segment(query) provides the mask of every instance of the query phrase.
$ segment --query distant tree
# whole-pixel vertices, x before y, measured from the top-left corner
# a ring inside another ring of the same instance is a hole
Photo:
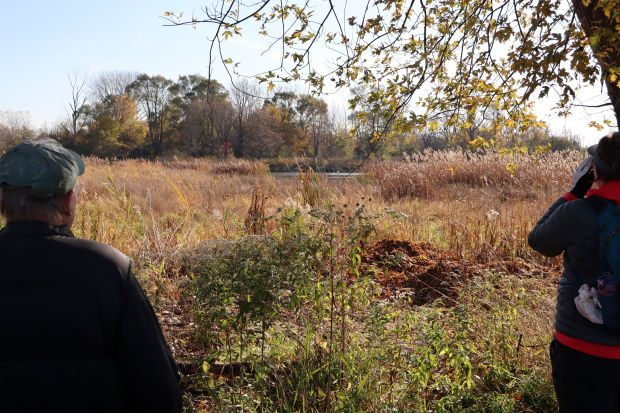
[[[289,91],[278,91],[271,98],[265,101],[265,106],[270,108],[271,113],[278,118],[279,132],[283,140],[279,154],[286,157],[306,155],[308,151],[309,137],[300,125],[299,113],[297,111],[297,104],[299,97],[296,93]]]
[[[266,105],[265,107],[254,112],[248,117],[247,126],[246,155],[252,158],[274,158],[278,156],[280,149],[284,143],[284,138],[280,130],[279,124],[281,120],[279,116],[279,110],[275,107],[271,105]]]
[[[417,151],[424,151],[428,149],[435,150],[443,150],[448,149],[449,143],[449,135],[437,131],[423,130],[418,133],[417,138]]]
[[[382,139],[386,134],[395,135],[391,131],[395,126],[390,120],[390,108],[382,106],[380,102],[375,100],[370,97],[373,92],[363,87],[357,87],[352,90],[353,99],[358,110],[350,114],[350,120],[352,125],[351,132],[356,140],[355,155],[362,160],[372,155],[380,155],[384,143]]]
[[[570,133],[566,134],[553,135],[547,140],[549,141],[544,142],[539,145],[544,147],[547,143],[549,146],[551,151],[580,150],[584,149],[583,148],[580,139],[576,136]]]
[[[92,121],[89,125],[89,130],[81,143],[84,152],[100,156],[126,157],[139,153],[144,146],[147,133],[147,127],[145,123],[138,119],[137,103],[128,95],[110,95],[104,101],[97,104],[93,110]]]
[[[315,159],[320,158],[322,148],[326,145],[330,138],[331,129],[330,124],[329,112],[327,103],[323,100],[309,95],[300,95],[297,101],[296,110],[298,119],[298,123],[309,139],[311,144],[311,152]]]
[[[67,75],[71,90],[71,96],[69,104],[69,122],[70,132],[69,141],[66,143],[70,146],[74,144],[77,137],[86,123],[90,112],[90,107],[87,103],[86,88],[88,82],[88,78],[86,74],[75,71]]]
[[[172,96],[170,89],[174,82],[160,75],[154,76],[150,76],[146,74],[140,74],[136,80],[127,86],[127,93],[134,98],[147,122],[148,128],[148,136],[153,153],[157,155],[162,153],[165,138],[170,131],[168,127]]]
[[[231,88],[230,99],[236,114],[237,119],[235,139],[233,141],[233,149],[235,156],[240,157],[245,156],[245,143],[247,132],[247,126],[248,118],[264,104],[264,99],[260,98],[261,92],[261,87],[256,83],[250,83],[247,79],[243,79],[235,83],[234,87]]]
[[[138,73],[126,71],[107,71],[97,74],[96,76],[90,83],[90,100],[96,102],[102,102],[112,96],[120,96],[125,94],[128,85],[135,81],[138,76]]]
[[[528,130],[520,133],[512,141],[513,146],[523,147],[527,148],[531,151],[534,151],[538,148],[547,148],[552,151],[575,150],[582,149],[579,137],[570,132],[566,131],[559,134],[552,133],[549,129],[543,128],[532,128]]]
[[[228,93],[224,86],[214,79],[209,79],[197,74],[179,76],[178,80],[170,87],[170,91],[173,95],[171,102],[171,109],[170,116],[172,128],[176,129],[178,137],[180,141],[191,142],[188,146],[193,153],[198,153],[205,150],[204,143],[202,139],[198,141],[198,148],[192,143],[196,137],[183,136],[186,131],[196,131],[196,114],[202,111],[197,111],[197,107],[192,107],[192,115],[193,117],[191,126],[185,125],[188,121],[188,113],[193,103],[200,101],[202,105],[208,105],[212,102],[219,102],[227,99]],[[213,141],[210,137],[208,140]]]
[[[0,111],[0,152],[14,145],[27,139],[34,138],[36,134],[30,123],[29,115],[25,112]]]
[[[228,97],[228,93],[225,87],[216,80],[206,78],[197,74],[180,76],[178,80],[169,89],[174,96],[171,102],[183,110],[194,100],[203,99],[217,101],[226,100]]]
[[[236,123],[236,118],[234,109],[229,101],[221,101],[219,102],[212,102],[214,112],[213,123],[216,138],[218,142],[218,149],[216,155],[220,158],[226,159],[232,154],[233,146],[233,136]]]
[[[322,153],[325,158],[349,158],[353,157],[355,145],[355,139],[352,138],[349,132],[350,130],[350,124],[347,111],[343,108],[330,108],[329,115],[329,120],[330,132],[327,136],[327,141],[324,146]]]
[[[226,158],[232,150],[232,136],[234,132],[235,122],[235,114],[232,105],[227,100],[209,100],[205,97],[190,102],[186,110],[186,117],[183,124],[183,137],[191,154],[195,156],[200,156],[209,155]]]
[[[286,113],[286,116],[292,120],[294,120],[297,100],[298,96],[295,92],[289,91],[279,91],[274,93],[272,97],[266,100],[266,104],[275,106],[279,108]]]

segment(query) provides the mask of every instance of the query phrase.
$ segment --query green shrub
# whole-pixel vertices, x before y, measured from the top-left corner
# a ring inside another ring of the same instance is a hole
[[[258,331],[262,337],[270,325],[281,315],[295,308],[300,295],[313,280],[316,271],[321,262],[321,253],[324,247],[323,240],[311,237],[303,231],[294,227],[297,223],[293,216],[278,235],[249,236],[235,240],[207,241],[185,256],[183,261],[193,274],[193,292],[195,296],[195,308],[199,325],[198,330],[202,342],[209,348],[217,349],[223,337],[229,341],[232,334],[247,334],[254,337]]]

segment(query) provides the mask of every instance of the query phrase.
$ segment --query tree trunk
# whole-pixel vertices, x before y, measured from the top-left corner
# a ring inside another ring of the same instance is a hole
[[[583,30],[586,36],[590,41],[594,54],[598,61],[601,68],[601,75],[605,82],[610,100],[614,110],[617,124],[616,127],[620,127],[620,89],[619,85],[620,79],[616,79],[614,82],[610,81],[609,74],[609,69],[620,67],[620,34],[616,28],[616,22],[612,12],[608,18],[599,6],[600,0],[593,0],[586,6],[583,0],[572,0],[577,15],[580,21]],[[598,39],[593,42],[592,39]]]
[[[615,126],[620,130],[620,89],[617,83],[615,84],[607,80],[606,83],[609,96],[615,113],[617,125]],[[618,64],[620,67],[620,62]]]
[[[244,131],[244,125],[243,118],[241,114],[239,114],[238,119],[238,129],[236,145],[236,152],[236,156],[241,158],[245,156],[245,152]]]

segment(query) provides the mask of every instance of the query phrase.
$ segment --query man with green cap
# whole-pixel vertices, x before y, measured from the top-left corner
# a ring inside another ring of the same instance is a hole
[[[84,173],[84,164],[80,156],[51,139],[20,143],[0,157],[0,213],[7,224],[0,234],[0,412],[122,412],[175,413],[181,411],[181,399],[176,365],[166,344],[156,317],[148,300],[131,271],[131,262],[126,256],[110,246],[74,237],[70,231],[75,215],[79,176]]]

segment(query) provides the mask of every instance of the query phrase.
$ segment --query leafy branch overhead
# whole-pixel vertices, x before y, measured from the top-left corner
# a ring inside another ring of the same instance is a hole
[[[383,136],[441,122],[450,126],[478,127],[482,125],[498,134],[506,127],[527,128],[538,124],[531,101],[548,96],[555,97],[561,114],[569,114],[579,85],[604,83],[609,99],[602,97],[600,106],[613,106],[617,122],[620,118],[620,0],[483,0],[356,0],[352,1],[284,0],[215,0],[204,9],[205,17],[188,19],[170,12],[164,14],[173,26],[207,24],[211,29],[211,64],[217,55],[231,74],[254,76],[272,88],[279,83],[306,81],[316,93],[336,92],[342,88],[363,87],[367,92],[364,104],[382,109],[386,127],[378,134]],[[272,67],[259,73],[240,73],[240,64],[225,56],[223,42],[232,41],[252,31],[264,40],[265,50],[279,52],[280,60]],[[350,103],[355,110],[359,103],[355,96]]]

